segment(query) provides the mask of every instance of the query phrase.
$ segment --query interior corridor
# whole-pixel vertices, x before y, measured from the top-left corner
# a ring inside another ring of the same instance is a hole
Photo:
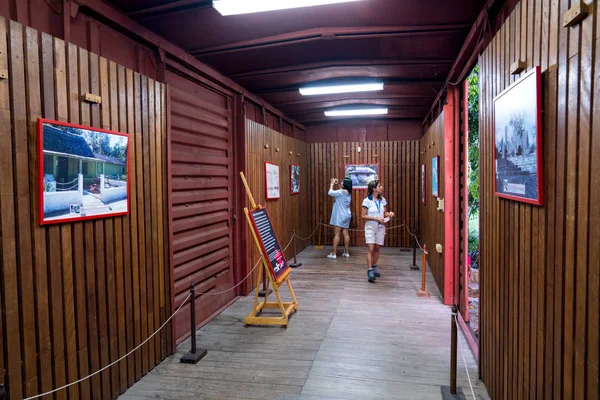
[[[120,397],[124,400],[155,399],[284,399],[288,400],[345,399],[442,399],[441,387],[449,385],[451,309],[441,303],[441,295],[429,273],[426,283],[432,298],[420,298],[415,295],[421,284],[421,271],[410,271],[412,252],[402,252],[396,248],[382,248],[379,267],[382,276],[373,284],[367,283],[365,265],[366,247],[351,248],[351,258],[326,259],[330,247],[318,252],[311,245],[299,255],[298,260],[304,264],[292,271],[291,281],[299,303],[299,310],[291,319],[288,328],[261,326],[244,327],[243,318],[251,311],[254,295],[242,297],[197,332],[198,347],[208,349],[208,355],[195,365],[181,364],[179,358],[190,349],[190,338],[181,343],[173,356],[169,357]],[[483,384],[477,380],[477,365],[462,332],[458,329],[477,400],[489,398]],[[458,386],[468,400],[472,398],[459,346],[458,351]],[[285,286],[280,290],[287,300],[290,295]],[[419,251],[416,262],[422,259]]]

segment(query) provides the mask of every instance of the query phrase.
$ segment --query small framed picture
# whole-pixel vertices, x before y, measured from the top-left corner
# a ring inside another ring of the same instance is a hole
[[[279,171],[279,165],[269,162],[265,162],[265,174],[266,196],[266,200],[276,199],[280,199]]]
[[[438,198],[439,196],[439,155],[432,158],[432,184],[431,182],[432,190],[432,196]]]
[[[300,192],[300,166],[298,165],[290,165],[290,194],[292,195],[299,194]]]
[[[353,190],[364,190],[368,188],[368,184],[373,180],[379,179],[379,164],[345,164],[345,176],[350,178],[353,186]]]
[[[426,205],[426,164],[422,164],[421,167],[421,187],[422,203]]]

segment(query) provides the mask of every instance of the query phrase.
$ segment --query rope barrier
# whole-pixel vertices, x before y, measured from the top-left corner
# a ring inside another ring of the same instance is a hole
[[[311,235],[306,238],[303,238],[297,235],[296,236],[297,239],[302,240],[307,240],[311,238],[313,236],[314,236],[318,229],[321,223],[319,223]]]
[[[456,335],[458,336],[461,352],[462,357],[465,369],[470,387],[472,396],[474,400],[476,400],[476,398],[472,383],[467,365],[460,332]],[[457,313],[452,313],[453,318],[455,323],[457,327],[457,331],[459,332],[461,331],[459,325],[457,318]]]
[[[401,224],[391,227],[387,227],[384,229],[389,230],[395,229],[399,227],[405,226],[407,224]],[[357,232],[364,232],[364,229],[347,229],[348,231]],[[332,228],[335,228],[335,226],[323,223],[320,223],[321,225]],[[342,229],[344,229],[343,227]]]
[[[176,315],[187,302],[191,296],[191,292],[184,301],[176,311],[167,319],[163,325],[145,340],[132,350],[117,360],[97,371],[85,377],[73,382],[63,386],[41,394],[26,398],[23,400],[29,400],[39,398],[59,391],[81,382],[88,379],[113,366],[129,356],[145,344],[161,330]]]
[[[59,391],[82,382],[92,377],[113,366],[129,356],[145,344],[160,331],[165,327],[182,308],[187,303],[191,296],[190,292],[185,299],[175,312],[150,336],[131,351],[127,353],[117,360],[97,371],[83,378],[47,392],[23,399],[26,400],[30,400],[39,398]],[[239,283],[224,291],[212,293],[201,293],[197,296],[211,296],[223,294],[228,292],[242,284],[254,271],[262,260],[264,258],[261,256],[255,265],[245,278],[240,281]]]

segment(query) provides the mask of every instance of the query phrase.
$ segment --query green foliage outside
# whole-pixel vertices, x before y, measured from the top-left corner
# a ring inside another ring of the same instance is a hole
[[[469,197],[468,201],[469,209],[469,217],[473,217],[479,214],[479,122],[479,66],[476,66],[467,79],[468,83],[468,122],[469,162]]]

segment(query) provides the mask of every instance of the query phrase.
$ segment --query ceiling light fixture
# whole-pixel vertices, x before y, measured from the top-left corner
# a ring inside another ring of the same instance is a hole
[[[375,91],[384,90],[384,85],[381,81],[376,83],[347,84],[343,85],[321,86],[308,87],[300,88],[299,90],[301,94],[306,96],[311,95],[317,95],[332,94],[345,93],[360,92]]]
[[[331,117],[340,116],[353,116],[376,115],[383,115],[388,114],[388,108],[367,108],[363,109],[349,109],[333,110],[325,111],[325,116]]]
[[[224,16],[244,14],[269,11],[288,9],[323,5],[359,1],[363,0],[278,0],[213,0],[213,7]]]

